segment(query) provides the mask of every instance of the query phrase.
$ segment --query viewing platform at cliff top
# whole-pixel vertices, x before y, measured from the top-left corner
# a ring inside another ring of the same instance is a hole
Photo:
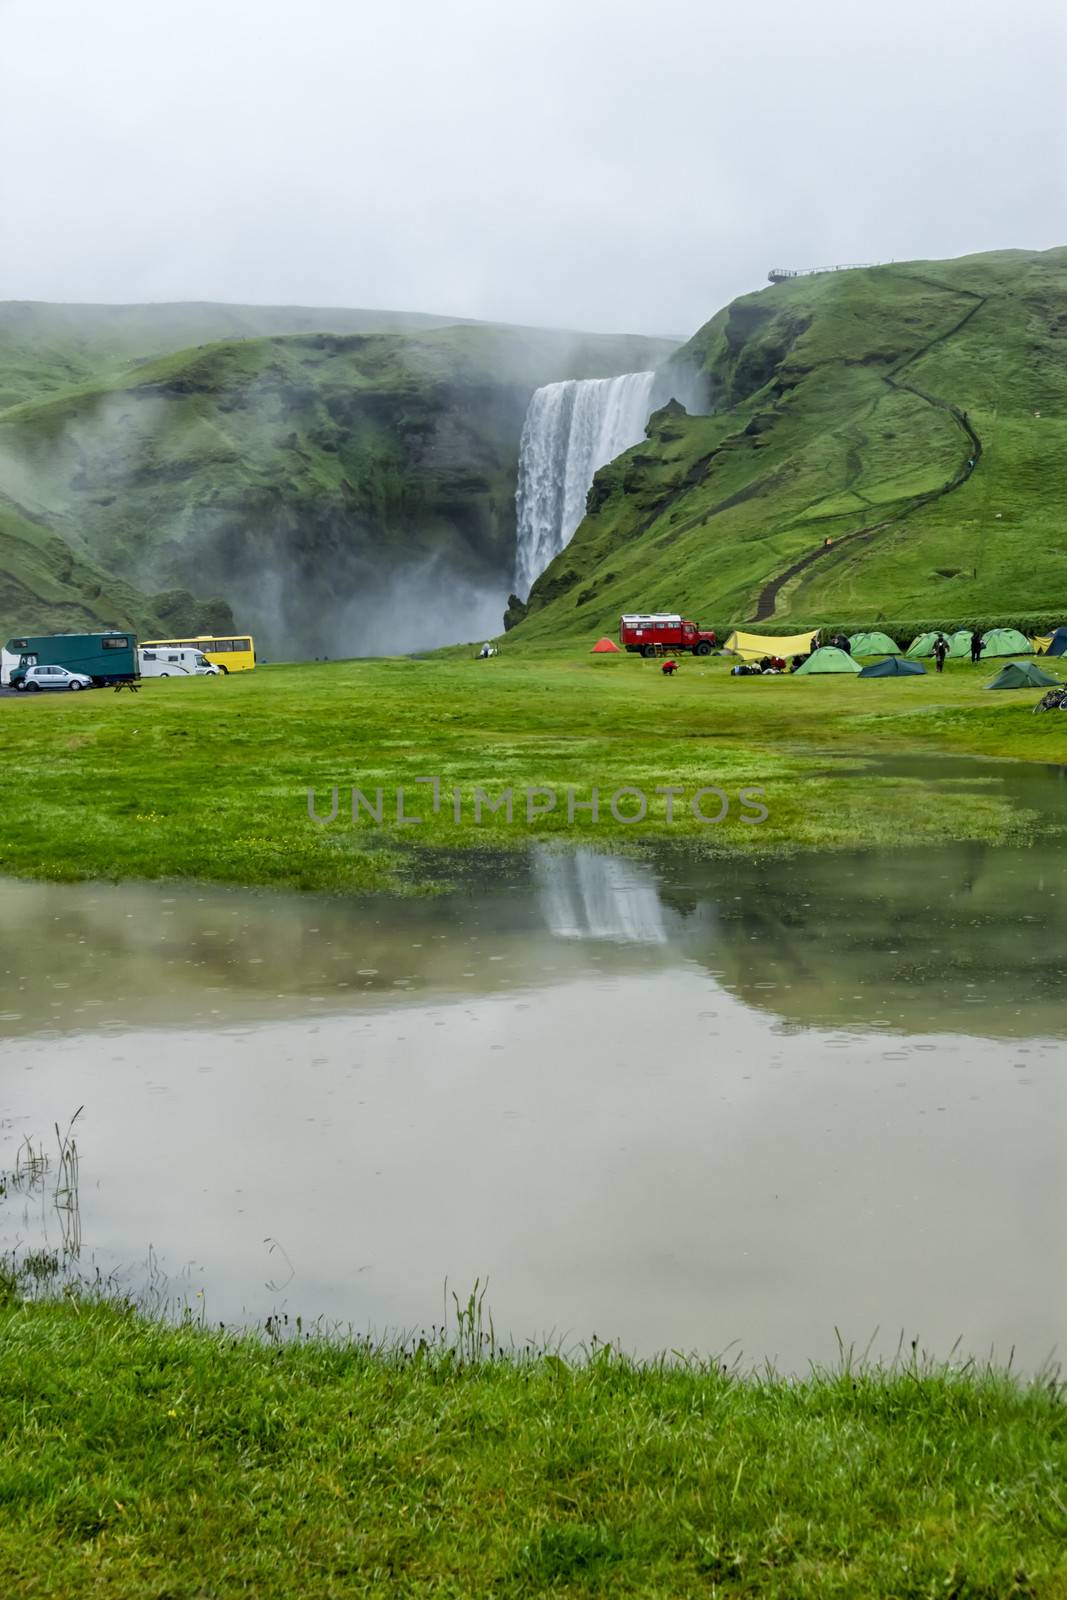
[[[817,275],[821,273],[861,270],[877,264],[873,263],[850,263],[825,267],[800,269],[772,268],[768,274],[768,281],[774,285],[797,277]]]

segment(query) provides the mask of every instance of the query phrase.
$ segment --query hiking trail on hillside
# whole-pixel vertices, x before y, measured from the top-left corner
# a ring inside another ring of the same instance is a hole
[[[842,548],[853,543],[868,542],[889,527],[899,523],[921,507],[954,492],[971,478],[982,455],[982,442],[965,411],[956,405],[899,378],[899,374],[939,345],[954,337],[987,304],[989,297],[970,290],[959,290],[924,279],[945,292],[967,295],[975,302],[956,323],[898,362],[881,379],[889,388],[912,393],[925,403],[948,414],[969,441],[969,452],[962,465],[949,481],[937,488],[912,497],[904,508],[876,523],[865,525],[811,551],[793,563],[761,589],[752,621],[758,623],[775,618],[778,597],[786,585],[821,558],[837,555]]]

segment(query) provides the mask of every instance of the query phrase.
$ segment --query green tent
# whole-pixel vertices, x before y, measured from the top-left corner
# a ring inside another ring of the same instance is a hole
[[[898,645],[885,633],[878,631],[856,633],[850,639],[851,654],[855,657],[882,656],[895,656],[901,653]]]
[[[949,658],[955,658],[970,657],[972,635],[970,630],[962,629],[946,636],[949,646]]]
[[[1019,630],[1008,628],[994,628],[984,635],[983,659],[998,656],[1032,655],[1034,652],[1032,643]]]
[[[1011,661],[1006,664],[985,687],[989,689],[1031,688],[1041,688],[1058,685],[1059,680],[1045,672],[1033,662],[1025,662]]]
[[[858,674],[861,670],[860,666],[848,653],[834,646],[824,646],[814,652],[796,671],[796,675],[835,673],[845,673]]]
[[[932,655],[933,645],[939,634],[935,632],[926,632],[916,637],[905,653],[909,658],[928,657]]]

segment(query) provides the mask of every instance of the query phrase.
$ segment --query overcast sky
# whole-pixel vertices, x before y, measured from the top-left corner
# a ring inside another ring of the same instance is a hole
[[[1067,241],[1067,0],[533,0],[141,0],[0,0],[0,298],[114,301],[197,299],[402,308],[571,327],[687,334],[734,294],[762,285],[769,268],[949,255],[1008,246],[1044,248]]]

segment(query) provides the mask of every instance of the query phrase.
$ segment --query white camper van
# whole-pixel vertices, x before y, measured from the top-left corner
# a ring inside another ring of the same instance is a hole
[[[200,650],[192,647],[172,647],[138,648],[137,654],[139,670],[142,677],[220,676],[220,668],[207,660]]]
[[[8,686],[12,669],[18,665],[20,659],[19,655],[11,653],[0,647],[0,685]]]

